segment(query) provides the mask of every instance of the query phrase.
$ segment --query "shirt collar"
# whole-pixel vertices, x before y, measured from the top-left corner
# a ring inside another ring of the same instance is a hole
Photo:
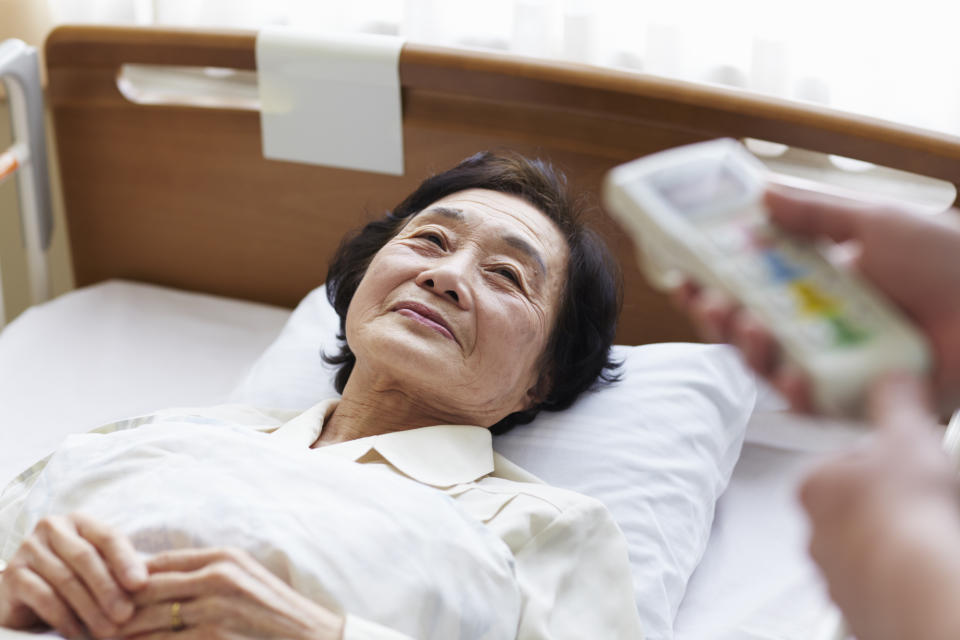
[[[314,449],[318,452],[356,461],[373,450],[404,475],[425,484],[437,487],[447,487],[476,480],[494,471],[492,437],[488,429],[476,426],[456,425],[436,425],[366,437]],[[323,423],[337,406],[338,399],[328,399],[317,404],[280,426],[273,435],[295,446],[306,448],[313,444],[321,434]]]

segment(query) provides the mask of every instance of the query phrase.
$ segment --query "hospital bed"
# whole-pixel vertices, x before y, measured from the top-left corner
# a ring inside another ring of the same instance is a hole
[[[323,281],[328,258],[344,234],[398,202],[424,177],[483,149],[508,149],[551,159],[595,202],[603,174],[618,163],[673,146],[722,136],[757,139],[804,150],[806,160],[835,153],[884,167],[854,174],[833,171],[835,181],[866,188],[897,179],[901,170],[951,182],[960,172],[960,140],[828,110],[717,87],[700,86],[633,73],[491,53],[405,44],[399,57],[404,173],[393,175],[264,159],[256,87],[255,33],[61,26],[46,43],[47,99],[51,110],[77,291],[27,311],[0,335],[0,483],[54,448],[61,437],[119,418],[168,407],[232,402],[303,298]],[[763,395],[747,426],[746,444],[713,516],[708,544],[688,583],[672,627],[678,640],[813,638],[829,611],[823,589],[805,553],[804,523],[794,498],[797,479],[820,454],[857,436],[844,426],[796,424]],[[632,244],[599,207],[592,207],[592,223],[610,243],[624,269],[625,301],[616,342],[629,345],[696,340],[690,326],[638,273]],[[211,96],[142,89],[135,80],[163,72],[224,83],[233,89]],[[768,161],[788,173],[790,153]]]

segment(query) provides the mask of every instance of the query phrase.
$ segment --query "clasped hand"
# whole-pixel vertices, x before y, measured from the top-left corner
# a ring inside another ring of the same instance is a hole
[[[339,640],[343,635],[344,618],[297,593],[243,551],[223,549],[190,549],[166,552],[145,560],[138,555],[129,539],[82,513],[43,518],[18,550],[0,577],[0,627],[27,629],[45,624],[67,637],[124,638],[128,637],[163,638],[175,632],[181,640],[196,637],[277,637]]]

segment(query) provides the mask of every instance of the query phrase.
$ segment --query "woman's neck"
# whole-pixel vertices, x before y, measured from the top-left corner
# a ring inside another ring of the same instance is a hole
[[[318,447],[375,435],[441,424],[464,424],[463,419],[416,401],[396,385],[368,374],[359,367],[355,367],[343,392],[342,397],[333,413],[325,420],[320,436],[312,447]]]

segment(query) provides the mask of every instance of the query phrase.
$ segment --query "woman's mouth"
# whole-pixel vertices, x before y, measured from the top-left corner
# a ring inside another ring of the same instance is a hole
[[[399,303],[392,310],[423,325],[431,328],[454,342],[458,342],[444,319],[439,314],[428,307],[419,303],[409,302]]]

